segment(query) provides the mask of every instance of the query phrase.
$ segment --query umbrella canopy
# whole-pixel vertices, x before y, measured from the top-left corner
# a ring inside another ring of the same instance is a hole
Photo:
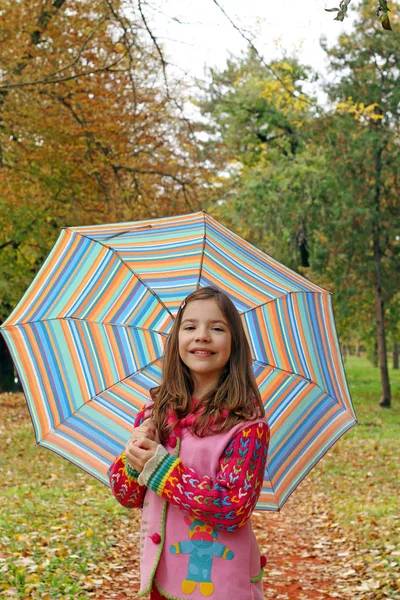
[[[279,510],[292,492],[316,463],[347,429],[356,422],[346,381],[336,334],[329,293],[281,264],[223,226],[204,212],[146,221],[64,229],[49,256],[24,296],[1,328],[16,366],[26,396],[38,443],[60,454],[108,485],[107,468],[124,447],[138,411],[149,398],[149,389],[160,384],[164,344],[183,298],[197,288],[212,285],[226,292],[239,310],[252,350],[254,370],[271,430],[271,439],[264,483],[257,509]]]

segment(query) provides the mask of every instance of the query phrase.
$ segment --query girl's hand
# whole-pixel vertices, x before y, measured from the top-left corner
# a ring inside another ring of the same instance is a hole
[[[146,462],[153,457],[158,447],[158,443],[146,437],[143,437],[137,440],[130,440],[126,447],[126,458],[130,466],[139,473],[141,473]]]
[[[159,444],[159,438],[158,433],[153,420],[150,417],[143,422],[141,426],[135,428],[131,435],[130,441],[134,441],[138,442],[145,437],[146,438],[155,441]]]

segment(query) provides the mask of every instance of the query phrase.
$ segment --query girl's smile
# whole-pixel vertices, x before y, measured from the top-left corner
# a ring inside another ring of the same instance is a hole
[[[194,380],[195,385],[194,396],[203,395],[207,390],[215,386],[224,367],[228,363],[231,351],[231,335],[227,321],[217,303],[214,299],[191,301],[185,308],[179,332],[179,354],[181,359],[189,369]]]
[[[214,352],[208,349],[204,348],[196,348],[192,350],[191,349],[191,353],[196,355],[197,356],[209,356],[213,354],[214,354]]]

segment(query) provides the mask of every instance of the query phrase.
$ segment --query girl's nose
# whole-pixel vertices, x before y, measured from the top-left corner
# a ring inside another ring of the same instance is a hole
[[[196,333],[195,339],[197,340],[201,340],[210,341],[210,336],[208,332],[206,331],[197,330]]]

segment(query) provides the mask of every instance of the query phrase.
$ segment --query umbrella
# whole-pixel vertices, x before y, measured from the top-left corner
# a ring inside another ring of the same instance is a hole
[[[27,400],[38,444],[54,451],[77,465],[106,484],[108,466],[124,448],[137,413],[149,397],[149,389],[160,383],[164,345],[182,299],[199,287],[214,285],[227,293],[239,310],[252,350],[254,372],[265,406],[271,437],[265,480],[257,509],[279,510],[292,492],[321,457],[356,421],[346,381],[336,334],[329,293],[262,252],[203,212],[137,222],[66,228],[22,299],[1,328],[18,371]]]

